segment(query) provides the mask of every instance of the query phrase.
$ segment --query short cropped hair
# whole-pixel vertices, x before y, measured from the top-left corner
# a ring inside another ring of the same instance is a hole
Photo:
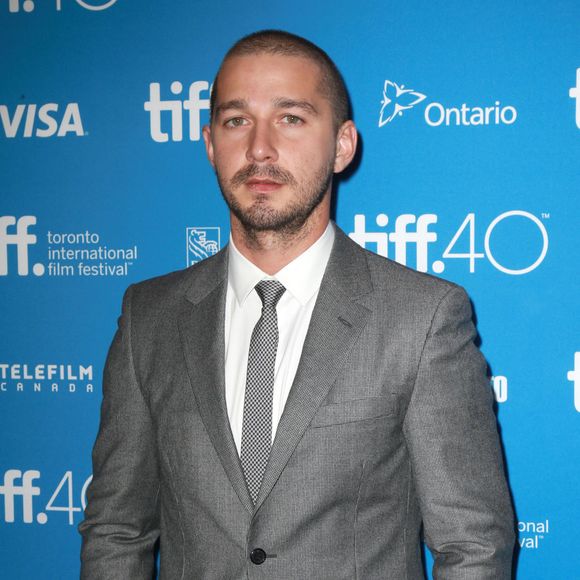
[[[225,62],[232,57],[264,54],[303,57],[317,64],[321,72],[319,87],[320,92],[331,104],[335,129],[350,118],[350,110],[348,93],[343,79],[337,67],[325,51],[307,39],[282,30],[262,30],[243,37],[234,44],[225,55],[214,81],[210,101],[210,118],[213,122],[217,97],[218,78]]]

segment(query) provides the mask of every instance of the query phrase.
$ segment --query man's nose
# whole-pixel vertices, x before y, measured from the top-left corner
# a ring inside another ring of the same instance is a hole
[[[265,124],[260,124],[256,123],[250,135],[250,140],[246,155],[248,162],[275,162],[278,158],[278,154],[275,142],[275,136],[272,128]]]

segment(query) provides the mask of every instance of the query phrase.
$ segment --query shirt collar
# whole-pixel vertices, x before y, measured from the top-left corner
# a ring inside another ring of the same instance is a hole
[[[275,279],[284,285],[286,289],[301,305],[305,305],[318,290],[334,243],[335,234],[334,225],[330,221],[325,230],[318,240],[305,251],[273,276],[266,274],[240,253],[236,247],[230,234],[230,246],[228,270],[228,280],[240,305],[242,305],[257,283],[263,279]]]

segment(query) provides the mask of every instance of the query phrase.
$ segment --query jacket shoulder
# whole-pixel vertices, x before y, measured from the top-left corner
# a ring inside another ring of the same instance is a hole
[[[418,291],[429,294],[444,294],[453,289],[462,288],[453,282],[443,279],[431,274],[418,271],[388,258],[383,257],[363,249],[365,253],[370,272],[374,282],[381,286],[385,284],[396,284],[404,289],[407,288],[416,288]]]
[[[454,290],[465,293],[462,287],[454,283],[428,273],[420,272],[386,257],[381,256],[362,247],[345,235],[343,241],[350,247],[351,257],[360,262],[365,263],[373,288],[383,295],[389,295],[406,296],[408,300],[433,300],[437,302],[445,295]]]

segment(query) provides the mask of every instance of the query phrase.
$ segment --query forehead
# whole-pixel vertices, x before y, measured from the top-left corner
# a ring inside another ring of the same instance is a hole
[[[223,64],[218,77],[218,84],[217,99],[218,103],[238,98],[243,99],[260,96],[269,98],[282,97],[321,99],[323,95],[320,90],[320,86],[322,78],[320,67],[313,61],[304,57],[269,54],[256,54],[230,57]]]

